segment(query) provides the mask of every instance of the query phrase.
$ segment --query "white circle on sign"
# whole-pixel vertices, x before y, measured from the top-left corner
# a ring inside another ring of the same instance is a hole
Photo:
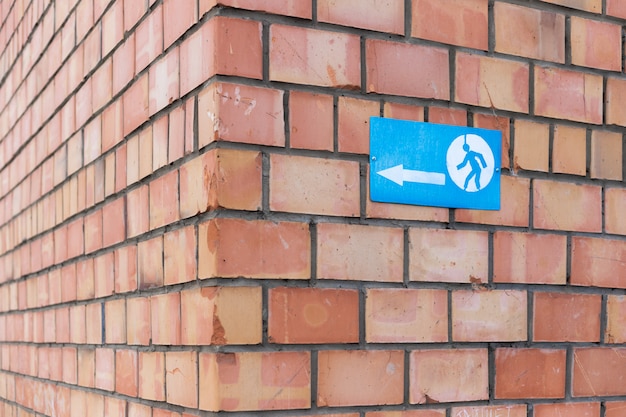
[[[485,188],[490,182],[493,176],[495,168],[495,162],[493,152],[485,140],[480,136],[473,134],[462,135],[453,140],[447,151],[446,160],[447,169],[450,177],[459,188],[467,192],[476,192]]]

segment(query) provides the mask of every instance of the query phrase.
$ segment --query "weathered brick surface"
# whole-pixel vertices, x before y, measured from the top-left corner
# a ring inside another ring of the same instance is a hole
[[[10,417],[194,417],[211,414],[367,417],[616,417],[623,414],[625,318],[626,236],[623,146],[626,127],[623,29],[626,25],[626,8],[622,0],[70,0],[0,0],[0,415]],[[491,129],[502,132],[500,211],[405,205],[370,201],[370,116]]]

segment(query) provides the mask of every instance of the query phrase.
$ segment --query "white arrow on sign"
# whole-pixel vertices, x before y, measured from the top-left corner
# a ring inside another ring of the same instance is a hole
[[[441,173],[404,169],[402,164],[383,170],[377,172],[377,174],[382,176],[392,181],[401,186],[406,182],[421,183],[437,185],[445,185],[445,174]]]

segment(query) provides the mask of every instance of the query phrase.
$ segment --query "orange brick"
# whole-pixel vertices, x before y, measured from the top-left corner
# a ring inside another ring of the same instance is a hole
[[[158,56],[163,50],[163,7],[159,6],[154,9],[140,24],[135,31],[136,50],[135,57],[135,68],[136,74],[140,72]]]
[[[256,344],[261,343],[262,329],[262,300],[260,287],[205,287],[181,292],[181,343],[185,345],[223,345],[230,344],[239,345]]]
[[[114,391],[115,385],[115,354],[113,349],[103,348],[96,348],[95,355],[96,366],[95,387],[101,389],[108,391]]]
[[[318,278],[327,279],[372,281],[402,282],[403,276],[403,232],[400,228],[324,223],[320,223],[317,227],[317,260],[318,264],[317,269]]]
[[[199,144],[201,148],[215,141],[223,141],[258,144],[272,146],[285,146],[283,99],[283,92],[279,90],[224,83],[214,83],[198,94],[198,118]]]
[[[149,203],[149,188],[146,184],[127,193],[127,202],[126,206],[127,220],[126,224],[127,228],[127,234],[128,238],[134,237],[149,231],[149,212],[150,208]]]
[[[605,229],[607,233],[623,235],[626,235],[626,220],[623,215],[622,209],[626,203],[626,190],[619,188],[605,188],[605,205],[604,209],[605,213]]]
[[[396,343],[409,342],[413,343],[448,342],[448,313],[447,292],[443,290],[425,289],[416,290],[410,289],[368,289],[366,294],[365,319],[366,341],[370,343]]]
[[[119,393],[133,397],[137,397],[138,378],[138,374],[137,351],[125,349],[116,351],[115,370],[116,383],[115,384],[115,391]]]
[[[128,31],[130,29],[140,20],[141,16],[145,13],[146,9],[144,4],[140,2],[138,3],[132,0],[123,0],[124,8],[124,30]]]
[[[526,170],[547,172],[549,165],[549,146],[550,126],[547,124],[539,123],[523,120],[515,120],[515,127],[514,169],[519,169]]]
[[[318,357],[318,393],[317,404],[322,407],[329,406],[400,404],[403,400],[404,353],[400,351],[320,351]]]
[[[165,401],[165,352],[139,352],[138,357],[138,396],[144,399],[158,401]]]
[[[600,327],[601,297],[597,295],[553,293],[536,292],[534,296],[533,329],[533,337],[534,341],[558,342],[600,342]]]
[[[529,349],[501,348],[496,350],[495,363],[496,374],[495,385],[495,397],[500,399],[543,398],[565,398],[566,354],[565,350],[549,349]]]
[[[329,95],[295,91],[291,91],[289,97],[289,115],[290,137],[290,147],[304,149],[333,151],[333,97]]]
[[[503,53],[536,59],[564,63],[565,59],[565,15],[530,8],[502,3],[496,3],[494,8],[496,41],[495,42],[495,50]]]
[[[95,383],[95,349],[90,348],[88,349],[78,349],[77,353],[78,379],[77,384],[84,387],[89,387],[93,388]]]
[[[91,344],[95,344],[99,345],[104,343],[102,335],[102,303],[92,303],[86,305],[86,343]]]
[[[231,278],[243,276],[253,278],[278,278],[305,279],[310,277],[310,236],[307,224],[286,222],[252,221],[218,218],[199,225],[198,272],[200,278],[218,277]],[[241,253],[249,254],[242,260]]]
[[[396,95],[447,100],[450,98],[450,79],[448,53],[447,49],[378,40],[367,39],[366,47],[367,92]]]
[[[457,53],[456,58],[456,83],[455,100],[462,103],[484,107],[527,113],[529,109],[529,69],[527,64],[497,58],[461,53]]]
[[[166,49],[182,35],[197,21],[197,2],[190,0],[165,0],[163,3],[163,13],[167,20],[167,23],[163,25],[164,33],[164,47]]]
[[[123,241],[125,237],[126,228],[125,221],[125,200],[123,197],[115,200],[105,205],[102,210],[102,233],[103,246],[107,247]]]
[[[338,151],[343,152],[369,154],[369,121],[371,116],[380,116],[380,103],[376,101],[370,101],[341,96],[338,100]]]
[[[92,113],[96,113],[110,101],[112,97],[112,59],[110,58],[102,62],[100,66],[92,76]]]
[[[572,250],[571,254],[572,260],[570,281],[572,285],[604,287],[609,288],[626,288],[626,242],[618,240],[614,240],[595,238],[572,237]]]
[[[502,416],[513,417],[527,417],[527,405],[498,405],[496,406],[478,406],[456,407],[452,408],[451,415],[455,417],[478,417],[489,416],[498,417]]]
[[[266,0],[262,1],[254,0],[220,0],[216,2],[215,0],[200,0],[201,8],[200,6],[201,14],[207,11],[216,3],[238,8],[252,10],[262,11],[270,13],[303,18],[306,19],[311,19],[312,15],[312,6],[308,2],[290,1],[286,2],[282,0]]]
[[[450,402],[484,400],[488,398],[488,354],[486,349],[441,349],[439,350],[418,350],[410,352],[410,383],[409,392],[411,404],[420,404],[436,402]]]
[[[336,2],[331,0],[321,0],[317,5],[317,17],[319,21],[337,24],[346,26],[363,28],[378,31],[400,34],[404,34],[404,3],[400,0],[371,0],[363,1],[356,0],[340,2]]]
[[[150,182],[149,186],[150,214],[150,229],[155,229],[169,224],[179,220],[178,175],[178,171],[172,171]]]
[[[591,154],[590,173],[592,178],[608,179],[622,181],[622,160],[623,134],[605,131],[593,130],[591,138]]]
[[[608,15],[610,15],[621,18],[626,19],[626,4],[625,4],[619,0],[607,0],[606,5],[606,11]]]
[[[487,232],[436,229],[410,228],[409,233],[409,276],[411,281],[461,282],[467,283],[478,281],[487,282],[488,274],[488,237]]]
[[[603,112],[603,84],[602,77],[598,75],[554,68],[537,66],[534,73],[534,87],[535,95],[534,110],[537,115],[559,119],[563,119],[594,124],[602,124]]]
[[[157,61],[152,63],[149,70],[149,98],[148,109],[149,115],[153,115],[167,106],[180,97],[179,84],[179,48],[174,48],[163,57]],[[169,17],[168,24],[163,27],[168,28],[177,21],[174,17]],[[179,9],[184,9],[183,2],[181,2]]]
[[[163,237],[164,243],[164,285],[170,285],[187,282],[195,280],[197,276],[196,261],[194,254],[197,246],[197,239],[194,226],[189,226],[166,233]]]
[[[82,344],[86,343],[85,310],[85,305],[79,305],[70,307],[70,343]]]
[[[151,337],[151,322],[150,299],[142,297],[136,297],[126,299],[126,332],[127,330],[126,340],[129,345],[149,345]]]
[[[137,290],[137,248],[134,244],[117,249],[115,252],[115,293],[122,293]]]
[[[554,132],[552,158],[552,166],[553,172],[558,173],[570,174],[583,176],[586,175],[586,129],[559,125],[554,126]]]
[[[606,402],[605,405],[605,417],[619,417],[623,414],[621,414],[626,407],[626,403],[622,401],[616,401],[612,402]]]
[[[151,305],[151,325],[152,343],[158,345],[175,345],[180,344],[181,338],[180,298],[180,293],[169,293],[150,297]]]
[[[125,134],[124,129],[125,117],[123,107],[123,98],[119,98],[107,106],[102,113],[101,124],[102,128],[101,135],[101,144],[103,153],[110,149],[122,140]],[[134,101],[130,105],[137,105]],[[93,128],[98,130],[98,125]],[[98,182],[96,182],[96,187],[98,187]],[[147,77],[143,77],[147,80]]]
[[[602,226],[601,187],[545,180],[534,180],[533,224],[534,228],[557,230],[600,232]]]
[[[484,0],[416,0],[412,5],[411,36],[450,44],[485,50],[488,48],[488,2]]]
[[[623,385],[614,382],[620,381],[626,371],[626,352],[624,348],[608,347],[591,347],[589,348],[578,348],[574,349],[574,361],[572,381],[572,393],[574,397],[587,396],[611,396],[624,395],[625,389]]]
[[[271,80],[301,84],[354,89],[360,87],[360,42],[357,36],[349,34],[274,24],[270,29],[270,43],[269,47],[270,69],[269,75]]]
[[[308,344],[319,343],[357,343],[359,339],[359,295],[356,290],[340,289],[302,288],[278,287],[269,290],[268,325],[268,340],[273,343],[295,344],[300,343]]]
[[[185,407],[194,408],[198,408],[198,358],[196,352],[188,351],[182,351],[180,352],[166,352],[165,356],[166,374],[166,399],[168,403],[184,406]]]
[[[273,154],[271,158],[270,179],[270,210],[277,211],[353,217],[358,216],[360,209],[360,185],[359,166],[358,162]]]
[[[164,281],[164,274],[162,257],[163,255],[163,238],[160,236],[149,240],[138,243],[138,285],[139,289],[144,289],[162,286]]]
[[[523,291],[504,290],[476,291],[453,291],[452,296],[452,340],[457,341],[524,341],[528,340],[527,321],[527,293]]]
[[[303,409],[311,407],[311,369],[309,352],[241,352],[237,353],[199,353],[199,389],[201,393],[199,404],[200,410],[217,411],[240,411],[286,409]],[[262,390],[257,388],[263,386]]]
[[[396,411],[367,412],[365,415],[367,417],[445,417],[446,413],[445,410],[440,410],[431,409],[427,410],[418,410]],[[342,415],[336,417],[353,417],[350,415]],[[513,417],[519,417],[517,416],[510,416]],[[453,413],[453,415],[457,415]]]
[[[208,152],[201,157],[190,160],[180,168],[180,214],[183,219],[211,209],[224,208],[239,209],[255,211],[261,208],[262,192],[262,158],[260,153],[237,150],[223,149],[216,149]]]
[[[146,121],[148,120],[149,114],[149,78],[146,72],[141,78],[137,79],[123,95],[122,99],[123,101],[124,114],[123,119],[123,133],[125,137]]]
[[[94,259],[94,296],[97,298],[108,296],[114,294],[114,284],[115,280],[114,271],[115,267],[114,260],[114,255],[112,251],[107,253],[103,254]]]
[[[615,52],[622,50],[621,26],[614,24],[573,16],[571,18],[571,38],[572,64],[577,65],[615,71],[620,71],[622,67],[621,54]]]
[[[535,417],[559,417],[563,416],[574,417],[600,417],[600,403],[596,402],[594,403],[572,403],[550,404],[538,404],[534,407],[535,411],[534,413]]]
[[[467,113],[465,110],[449,108],[440,107],[436,107],[430,106],[428,112],[428,119],[429,123],[443,124],[450,125],[463,126],[467,126]]]
[[[153,126],[149,125],[144,129],[140,131],[138,136],[139,144],[139,179],[142,179],[153,173]]]
[[[620,78],[608,77],[606,87],[606,94],[605,98],[606,104],[606,123],[622,126],[626,126],[626,109],[622,106],[621,99],[626,93],[626,80]]]
[[[424,107],[420,106],[398,103],[385,101],[383,107],[383,117],[415,121],[424,121]]]
[[[125,299],[118,299],[120,300],[109,301],[105,303],[105,328],[106,342],[113,344],[121,344],[126,343],[126,308]]]
[[[63,382],[70,384],[77,384],[77,352],[76,348],[70,347],[64,347],[63,350],[63,360],[62,358],[63,366]],[[20,361],[24,366],[28,360],[23,357]],[[20,353],[26,353],[25,347]],[[28,372],[23,372],[24,373],[30,373]]]
[[[562,285],[566,284],[567,241],[565,235],[536,234],[499,231],[494,234],[494,243],[493,278],[494,282],[528,283]]]
[[[602,9],[602,0],[540,0],[544,2],[555,4],[571,8],[597,13],[601,13]]]

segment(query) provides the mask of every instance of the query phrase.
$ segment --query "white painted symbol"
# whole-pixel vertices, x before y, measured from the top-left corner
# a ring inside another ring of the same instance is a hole
[[[377,172],[377,174],[382,176],[392,181],[401,186],[406,182],[421,183],[437,185],[445,185],[445,174],[441,173],[404,169],[402,164],[383,170]]]
[[[472,134],[458,136],[451,144],[448,149],[446,157],[446,164],[448,173],[455,184],[461,189],[468,192],[476,192],[485,188],[490,182],[493,176],[495,169],[495,162],[493,152],[485,140],[480,136]]]

